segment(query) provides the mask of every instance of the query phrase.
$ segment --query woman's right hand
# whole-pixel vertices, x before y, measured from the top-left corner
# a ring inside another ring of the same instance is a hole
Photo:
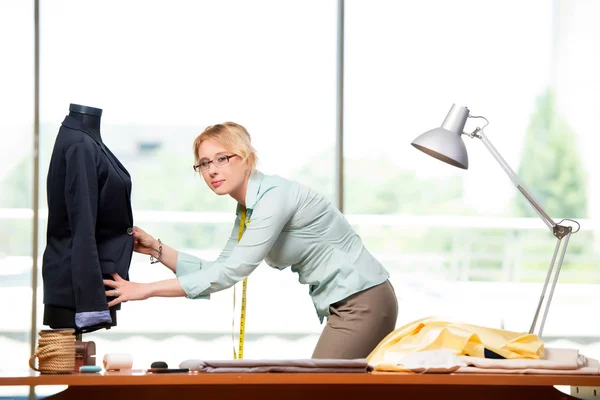
[[[149,255],[155,255],[155,248],[157,244],[157,240],[143,230],[136,226],[134,226],[134,234],[133,232],[134,240],[134,246],[133,250],[139,253]]]

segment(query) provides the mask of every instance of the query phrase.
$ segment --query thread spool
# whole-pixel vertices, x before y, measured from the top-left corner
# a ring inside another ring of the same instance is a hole
[[[103,366],[106,371],[112,371],[127,370],[132,368],[133,364],[133,360],[132,355],[128,354],[116,354],[118,353],[110,354],[104,354],[103,361]]]
[[[73,329],[66,329],[64,330],[43,330],[39,332],[38,346],[34,354],[30,357],[29,362],[30,368],[43,374],[53,374],[72,373],[75,365],[75,338]],[[35,359],[38,358],[38,367],[35,366]]]

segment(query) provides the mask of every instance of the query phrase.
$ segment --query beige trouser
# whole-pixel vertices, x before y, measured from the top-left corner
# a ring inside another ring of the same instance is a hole
[[[397,299],[391,282],[387,281],[381,284],[357,293],[330,306],[330,315],[311,358],[328,359],[349,359],[366,358],[385,336],[394,330],[397,318],[398,308]]]

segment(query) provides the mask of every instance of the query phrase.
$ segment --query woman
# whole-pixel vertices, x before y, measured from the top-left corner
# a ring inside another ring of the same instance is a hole
[[[140,300],[152,297],[170,297],[207,298],[210,293],[229,288],[249,275],[264,259],[269,266],[282,269],[290,265],[301,283],[309,285],[309,292],[321,322],[327,317],[327,322],[314,351],[312,358],[348,359],[365,358],[387,334],[394,330],[397,317],[397,300],[386,270],[365,248],[360,238],[343,216],[328,200],[305,186],[278,176],[264,174],[255,169],[257,158],[248,133],[244,127],[235,123],[229,122],[208,127],[194,142],[195,170],[200,173],[209,187],[218,195],[229,195],[237,201],[236,218],[230,238],[220,256],[212,262],[176,251],[136,226],[134,251],[151,256],[151,260],[157,260],[174,272],[177,277],[167,280],[143,284],[126,281],[117,275],[111,280],[105,280],[105,285],[115,289],[106,291],[107,296],[116,298],[110,302],[109,307],[124,301]],[[241,217],[245,213],[248,224],[238,244],[238,239]]]

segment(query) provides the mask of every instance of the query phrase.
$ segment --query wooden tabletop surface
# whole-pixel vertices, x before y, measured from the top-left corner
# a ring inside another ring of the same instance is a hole
[[[142,370],[127,370],[116,372],[60,374],[41,374],[34,372],[0,371],[0,386],[66,385],[75,386],[124,386],[147,385],[215,385],[248,384],[274,385],[283,384],[335,384],[388,385],[400,384],[406,385],[486,385],[541,386],[600,386],[600,375],[555,375],[511,374],[420,374],[398,373],[235,373],[180,373],[158,374],[147,373]]]

